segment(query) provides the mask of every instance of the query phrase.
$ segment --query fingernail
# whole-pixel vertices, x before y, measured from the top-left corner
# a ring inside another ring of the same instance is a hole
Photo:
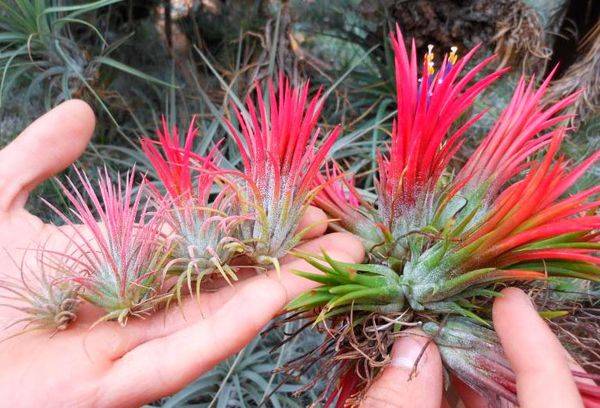
[[[414,367],[417,360],[421,354],[426,343],[417,338],[413,335],[408,335],[399,338],[395,343],[392,350],[392,358],[391,365],[402,368],[412,370]],[[421,358],[425,358],[424,354]]]

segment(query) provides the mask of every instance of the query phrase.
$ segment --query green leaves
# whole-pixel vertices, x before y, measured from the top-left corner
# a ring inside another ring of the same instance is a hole
[[[100,67],[105,66],[113,68],[155,84],[172,87],[172,85],[107,56],[122,42],[117,40],[111,47],[90,16],[101,9],[123,0],[101,0],[66,6],[56,0],[38,0],[34,1],[14,0],[0,0],[0,104],[13,86],[24,85],[26,89],[25,95],[28,100],[40,86],[49,105],[57,100],[68,99],[82,91],[87,91],[98,100],[99,104],[108,111],[106,106],[95,89],[98,85]],[[82,26],[89,40],[84,46],[79,39],[74,37],[70,26]]]
[[[321,284],[322,286],[300,295],[288,304],[287,310],[310,311],[316,308],[322,308],[321,312],[315,321],[317,323],[330,317],[348,310],[357,311],[374,311],[385,307],[389,309],[390,305],[395,309],[399,310],[404,306],[403,284],[399,275],[393,270],[384,265],[366,264],[355,264],[340,262],[333,259],[324,251],[321,257],[300,253],[295,253],[296,257],[303,259],[323,274],[300,271],[293,271],[297,275]]]

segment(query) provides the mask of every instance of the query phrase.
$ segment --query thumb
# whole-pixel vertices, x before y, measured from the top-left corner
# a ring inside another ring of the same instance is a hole
[[[92,109],[84,102],[80,100],[70,100],[62,103],[38,119],[30,125],[12,142],[0,151],[0,211],[6,211],[13,207],[20,207],[24,205],[28,193],[41,182],[66,168],[82,154],[92,135],[95,123],[95,118]]]
[[[426,334],[420,331],[411,330],[397,340],[392,348],[392,362],[371,386],[366,395],[360,407],[365,408],[402,407],[411,406],[425,408],[439,408],[442,404],[443,378],[441,357],[434,343],[430,341]]]

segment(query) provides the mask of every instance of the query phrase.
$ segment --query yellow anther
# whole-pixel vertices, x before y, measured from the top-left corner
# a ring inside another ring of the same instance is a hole
[[[458,48],[456,46],[452,46],[451,48],[451,52],[448,57],[448,60],[451,64],[455,64],[457,60],[458,56],[457,55],[457,50]]]
[[[434,60],[433,45],[429,44],[427,48],[428,48],[428,50],[424,57],[425,62],[427,66],[428,74],[432,75],[435,71],[434,64]]]
[[[433,62],[429,62],[428,65],[427,70],[428,68],[428,74],[432,75],[435,71],[434,64]]]

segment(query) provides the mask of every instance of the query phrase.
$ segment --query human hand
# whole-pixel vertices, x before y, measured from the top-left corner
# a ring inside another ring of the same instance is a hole
[[[578,368],[547,325],[535,310],[529,297],[521,290],[514,288],[508,288],[502,291],[503,296],[495,300],[493,308],[493,323],[507,357],[516,376],[517,395],[520,407],[559,408],[584,407],[571,372],[571,368]],[[449,406],[443,392],[443,382],[442,363],[437,347],[427,337],[425,333],[416,331],[411,335],[402,337],[396,341],[393,347],[391,364],[371,386],[362,405],[363,408],[408,407],[436,408]],[[456,390],[467,408],[486,408],[490,403],[462,382],[453,379]],[[408,380],[414,368],[415,362],[426,345],[417,367],[417,374]]]
[[[83,305],[77,320],[68,329],[50,337],[48,332],[38,331],[24,333],[0,343],[0,396],[5,406],[138,406],[177,391],[222,360],[240,350],[293,298],[310,287],[312,283],[290,273],[294,269],[310,271],[311,267],[303,261],[289,257],[282,260],[280,277],[274,270],[202,296],[199,304],[196,299],[184,300],[181,307],[159,312],[144,320],[131,319],[124,329],[115,322],[105,322],[89,329],[104,313],[89,304]],[[95,119],[90,107],[80,101],[70,101],[62,104],[36,121],[0,153],[0,267],[3,274],[18,277],[20,271],[13,261],[33,255],[23,249],[42,245],[51,250],[64,251],[68,244],[66,235],[58,231],[66,228],[44,223],[23,208],[30,191],[41,182],[70,165],[85,150],[93,131]],[[301,227],[316,224],[299,249],[308,252],[317,252],[324,249],[337,259],[349,262],[360,262],[363,256],[362,246],[357,239],[347,234],[338,233],[323,235],[326,228],[326,217],[321,211],[311,207],[303,219]],[[18,317],[18,311],[5,307],[0,309],[0,324],[4,325]],[[3,331],[1,339],[14,334],[17,328]]]

